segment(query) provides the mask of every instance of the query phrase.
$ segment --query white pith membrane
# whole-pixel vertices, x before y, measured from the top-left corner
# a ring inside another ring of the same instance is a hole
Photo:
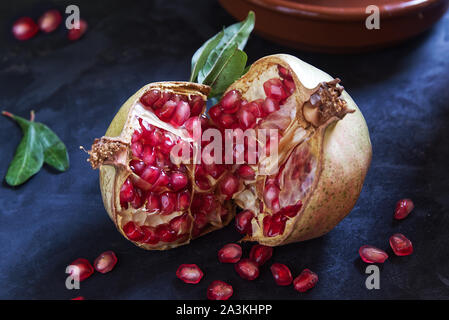
[[[94,168],[112,167],[114,171],[112,185],[114,189],[110,197],[103,192],[105,205],[112,219],[122,234],[137,245],[146,249],[155,249],[162,250],[189,243],[190,239],[198,237],[216,229],[221,228],[232,220],[235,210],[231,200],[225,200],[218,187],[220,180],[227,174],[226,169],[218,177],[206,176],[211,186],[204,191],[195,184],[195,165],[190,157],[188,163],[174,163],[170,161],[167,166],[163,166],[159,163],[146,164],[144,168],[156,166],[168,175],[176,171],[185,173],[188,178],[188,183],[183,189],[173,190],[170,184],[159,188],[157,180],[151,184],[142,178],[145,173],[145,168],[139,172],[129,163],[140,160],[133,152],[133,144],[142,142],[143,148],[147,147],[144,128],[150,129],[146,132],[160,131],[164,137],[171,137],[173,141],[189,143],[194,152],[198,152],[196,143],[187,130],[184,125],[177,127],[160,119],[148,106],[144,106],[140,100],[143,95],[151,90],[157,89],[164,93],[168,92],[188,97],[201,96],[205,101],[210,87],[189,83],[154,83],[148,86],[136,97],[132,103],[122,130],[118,137],[104,137],[96,140],[90,152],[90,162]],[[129,222],[133,222],[137,229],[141,231],[150,229],[155,232],[170,228],[172,219],[187,216],[187,230],[166,241],[160,240],[156,243],[144,243],[145,238],[136,240],[123,229]],[[147,208],[149,194],[160,196],[166,192],[175,193],[178,202],[180,194],[186,192],[190,194],[188,206],[179,210],[178,206],[170,213],[164,213],[160,210],[151,210]],[[131,181],[135,190],[133,194],[142,192],[142,201],[135,207],[130,203],[120,203],[120,190],[126,181]],[[213,199],[212,209],[205,212],[202,208],[207,204],[206,199]],[[144,132],[141,139],[133,140],[133,134],[137,131]],[[158,146],[152,146],[154,155],[160,150]],[[166,151],[165,156],[171,157]]]

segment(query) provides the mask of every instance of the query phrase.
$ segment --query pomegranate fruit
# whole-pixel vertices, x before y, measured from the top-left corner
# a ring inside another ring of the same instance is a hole
[[[162,250],[189,243],[190,239],[198,237],[228,224],[234,216],[234,207],[230,198],[239,186],[239,179],[232,175],[227,165],[221,164],[207,163],[206,158],[200,155],[200,147],[207,148],[210,142],[201,141],[201,133],[215,127],[207,118],[200,115],[205,112],[205,101],[210,88],[199,84],[180,82],[161,82],[147,85],[140,90],[127,101],[115,117],[104,137],[95,140],[89,158],[92,168],[100,168],[100,182],[103,199],[106,209],[119,230],[124,236],[142,248]]]
[[[83,281],[88,278],[94,273],[94,269],[88,260],[83,258],[78,258],[70,264],[71,268],[70,273],[70,275],[75,277],[75,278],[79,277],[79,281]]]
[[[181,280],[186,283],[191,284],[196,284],[200,282],[204,274],[203,273],[201,269],[195,264],[181,264],[176,272],[176,276]]]
[[[256,244],[251,248],[250,253],[250,259],[255,262],[259,266],[261,266],[267,262],[272,256],[273,252],[273,248],[267,246]]]
[[[398,220],[405,219],[410,213],[414,208],[414,204],[412,200],[410,199],[402,199],[397,202],[394,214],[394,218]]]
[[[40,30],[46,33],[49,33],[54,31],[58,28],[62,21],[62,17],[60,12],[58,10],[54,9],[46,12],[40,17],[38,21],[38,25]]]
[[[369,245],[365,245],[359,248],[359,254],[362,260],[367,263],[384,263],[387,258],[388,260],[388,254],[384,251],[378,248]]]
[[[106,251],[101,254],[95,259],[94,263],[94,267],[96,271],[104,274],[110,272],[115,266],[117,262],[117,258],[114,252],[112,251]]]
[[[12,32],[15,38],[19,40],[27,40],[35,36],[39,30],[38,26],[32,18],[28,17],[22,17],[15,21],[12,27]]]
[[[274,263],[270,268],[271,271],[276,283],[281,286],[285,286],[290,285],[293,280],[290,270],[286,265],[279,263]]]
[[[392,235],[389,240],[390,245],[395,255],[400,256],[405,256],[409,255],[413,253],[413,249],[412,242],[402,234],[398,233],[393,235]]]
[[[225,282],[218,280],[214,280],[209,286],[207,290],[207,298],[210,300],[227,300],[231,297],[233,293],[233,289],[231,285],[230,285]]]
[[[234,268],[241,278],[248,280],[255,280],[259,275],[259,268],[257,264],[253,261],[249,259],[242,259],[234,265]]]
[[[309,290],[314,287],[317,284],[318,280],[318,275],[310,270],[308,269],[304,269],[294,280],[293,282],[295,290],[299,292],[305,292]]]
[[[242,250],[240,246],[238,244],[230,243],[231,244],[227,244],[220,249],[218,253],[218,258],[221,263],[235,263],[239,261],[242,255]]]

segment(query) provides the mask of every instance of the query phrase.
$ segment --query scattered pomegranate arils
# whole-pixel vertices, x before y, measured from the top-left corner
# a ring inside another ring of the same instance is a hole
[[[148,226],[142,226],[141,228],[144,234],[143,238],[142,238],[141,242],[153,245],[158,243],[160,239],[156,232],[157,231],[153,228]]]
[[[242,259],[234,265],[235,271],[239,274],[241,278],[248,280],[255,280],[259,275],[259,268],[257,264],[253,261],[249,259]]]
[[[150,107],[161,97],[161,93],[160,90],[154,89],[147,92],[140,98],[140,102],[146,107]]]
[[[190,284],[196,284],[200,282],[204,274],[203,273],[201,269],[195,264],[181,264],[178,268],[176,274],[177,277],[184,282]]]
[[[310,270],[308,269],[304,269],[300,274],[300,275],[295,278],[293,282],[295,290],[302,293],[307,291],[314,287],[317,284],[318,280],[318,275]]]
[[[384,263],[387,258],[388,258],[388,254],[384,251],[375,247],[369,245],[365,245],[359,248],[359,254],[362,260],[367,263]]]
[[[161,213],[164,215],[168,215],[172,213],[176,208],[177,199],[175,194],[170,192],[166,192],[162,194],[161,194],[160,198],[161,206]]]
[[[110,272],[115,266],[117,262],[117,258],[114,252],[112,251],[106,251],[101,254],[96,258],[94,262],[94,266],[96,271],[104,274]]]
[[[254,180],[255,176],[255,171],[248,165],[244,165],[246,164],[242,165],[241,165],[238,170],[238,173],[241,178],[245,180]]]
[[[400,256],[405,256],[409,255],[413,253],[413,246],[411,241],[402,234],[398,233],[393,235],[392,235],[389,240],[390,245],[395,255]]]
[[[129,221],[128,223],[123,226],[123,231],[127,237],[129,239],[133,241],[137,241],[141,240],[144,236],[144,234],[139,227],[137,227],[133,221]]]
[[[218,260],[222,263],[235,263],[239,261],[242,255],[242,250],[241,248],[238,244],[232,243],[224,245],[219,251],[218,254]]]
[[[235,221],[236,229],[237,229],[239,233],[246,235],[252,235],[252,224],[251,222],[254,217],[255,216],[253,212],[249,210],[245,210],[236,215]]]
[[[15,38],[19,40],[27,40],[35,36],[39,29],[37,25],[34,21],[34,20],[29,17],[22,17],[15,21],[12,27],[12,32]]]
[[[46,12],[40,17],[38,21],[38,25],[40,30],[46,33],[48,33],[52,32],[58,28],[62,21],[62,17],[61,14],[58,10],[54,9]]]
[[[406,218],[414,208],[414,204],[412,200],[410,199],[402,199],[397,202],[394,214],[394,218],[398,220],[400,220]]]
[[[291,284],[293,279],[291,273],[289,269],[286,265],[279,263],[274,263],[270,268],[271,271],[276,283],[281,286],[286,286]]]
[[[233,194],[237,192],[239,188],[239,182],[238,178],[233,175],[229,175],[225,177],[220,181],[220,189],[223,194],[227,196],[228,200],[229,199],[231,198]]]
[[[86,21],[82,19],[80,19],[79,24],[79,28],[77,28],[69,29],[67,36],[70,41],[74,41],[77,40],[83,36],[87,30],[88,25]]]
[[[219,280],[214,280],[209,286],[207,290],[207,298],[210,300],[227,300],[231,297],[233,293],[233,289],[232,286],[224,282]]]
[[[261,266],[267,262],[272,256],[273,252],[273,248],[271,247],[266,246],[258,244],[255,244],[251,249],[249,257],[253,261],[259,266]]]
[[[84,300],[86,299],[82,296],[78,296],[78,297],[73,298],[70,300]]]
[[[279,102],[280,101],[284,100],[287,96],[286,92],[285,94],[284,86],[281,80],[277,78],[272,78],[274,79],[267,80],[263,85],[264,90],[267,97],[274,100]],[[267,112],[270,113],[272,112]]]
[[[88,260],[83,258],[78,258],[69,265],[73,267],[70,271],[70,275],[74,277],[75,278],[79,278],[79,281],[83,281],[89,277],[94,273],[94,269]]]

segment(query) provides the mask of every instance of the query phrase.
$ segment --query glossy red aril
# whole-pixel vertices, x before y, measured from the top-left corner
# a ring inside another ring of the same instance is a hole
[[[239,91],[235,90],[231,90],[224,95],[220,102],[220,104],[224,111],[230,111],[234,110],[236,105],[241,99],[241,94]]]
[[[308,269],[304,269],[294,280],[293,282],[295,290],[302,293],[307,291],[314,287],[317,284],[318,280],[318,275],[310,270]]]
[[[58,28],[62,21],[62,18],[61,14],[58,10],[54,9],[46,12],[40,17],[38,21],[38,25],[41,31],[48,33],[55,31]]]
[[[88,260],[83,258],[78,258],[70,264],[70,275],[74,277],[74,279],[79,279],[79,281],[83,281],[89,277],[94,273],[94,269]]]
[[[387,261],[388,255],[385,251],[384,251],[380,249],[373,246],[367,245],[365,245],[359,248],[359,254],[362,260],[367,263],[384,263],[386,259]]]
[[[259,266],[261,266],[267,262],[272,256],[273,252],[273,248],[271,247],[258,244],[255,244],[251,249],[249,257],[253,261]]]
[[[188,102],[182,101],[183,100],[179,101],[177,105],[172,119],[172,123],[176,126],[180,126],[184,124],[189,118],[191,114],[190,106],[189,106]]]
[[[233,289],[231,285],[230,285],[225,282],[218,280],[214,280],[209,286],[207,290],[207,298],[210,300],[227,300],[231,297],[233,293]]]
[[[278,101],[271,98],[266,98],[263,103],[262,106],[262,111],[267,115],[277,111],[280,109]]]
[[[167,215],[171,214],[176,208],[177,199],[175,194],[170,192],[166,192],[162,194],[161,194],[160,198],[161,206],[161,210],[162,214]]]
[[[393,235],[392,235],[389,240],[390,245],[395,255],[400,256],[405,256],[409,255],[413,253],[413,246],[411,241],[402,234],[398,233]]]
[[[15,38],[19,40],[27,40],[35,36],[39,29],[37,25],[34,20],[29,17],[22,17],[15,21],[12,27],[12,32]]]
[[[115,266],[117,262],[117,258],[114,252],[112,251],[106,251],[101,254],[95,259],[94,263],[94,267],[96,271],[104,274],[110,272]]]
[[[287,96],[286,92],[285,94],[284,86],[281,80],[277,78],[272,78],[274,79],[267,80],[263,85],[264,90],[267,97],[279,102],[280,101],[284,100]]]
[[[69,29],[67,36],[70,41],[75,41],[82,37],[85,33],[87,31],[88,25],[86,21],[82,19],[80,19],[79,24],[74,27],[75,28]]]
[[[144,234],[138,226],[132,221],[130,221],[123,226],[123,231],[127,237],[129,239],[133,241],[137,241],[141,240],[144,236]]]
[[[169,228],[173,231],[174,231],[177,236],[181,236],[187,232],[188,232],[190,224],[189,221],[187,214],[183,214],[172,219],[169,223]]]
[[[229,243],[231,244],[227,244],[220,249],[218,253],[218,260],[222,263],[235,263],[239,261],[242,255],[242,250],[240,245],[233,243]]]
[[[78,297],[73,298],[70,300],[84,300],[86,299],[82,296],[78,296]]]
[[[274,263],[270,268],[271,271],[276,283],[281,286],[286,286],[291,284],[293,279],[291,273],[289,269],[286,265],[279,263]]]
[[[237,113],[237,117],[241,128],[243,129],[252,128],[256,123],[256,116],[252,113],[246,108],[241,108]]]
[[[248,280],[255,280],[259,275],[259,268],[257,264],[253,261],[249,259],[242,259],[234,265],[235,271],[239,274],[241,278]]]
[[[264,200],[266,204],[269,208],[274,208],[276,201],[279,201],[279,196],[280,190],[278,186],[273,183],[270,183],[265,186],[264,195]]]
[[[161,91],[156,89],[155,89],[147,91],[140,99],[140,101],[144,106],[145,107],[151,107],[161,96]]]
[[[126,179],[120,190],[120,202],[124,205],[129,202],[130,202],[134,199],[135,195],[135,191],[133,186],[130,180],[128,179]]]
[[[186,283],[191,284],[196,284],[200,282],[203,276],[203,273],[201,269],[195,264],[181,264],[177,270],[176,275],[179,279]]]
[[[169,225],[165,224],[160,224],[156,229],[156,234],[160,240],[167,243],[176,240],[177,235],[175,231],[170,229]]]
[[[158,243],[160,239],[159,240],[159,236],[156,232],[155,228],[147,226],[142,226],[141,229],[144,235],[142,239],[141,238],[141,242],[153,245]]]
[[[220,182],[220,189],[223,194],[227,196],[228,200],[229,199],[231,198],[233,194],[237,192],[239,188],[239,182],[238,178],[231,174],[223,178]]]
[[[186,210],[189,206],[190,204],[190,200],[191,196],[189,191],[185,191],[183,192],[178,194],[178,197],[177,210],[180,211]]]
[[[239,233],[246,235],[252,235],[252,226],[251,222],[254,217],[254,213],[249,210],[245,210],[236,215],[235,221],[236,229],[237,229]]]
[[[280,213],[277,213],[273,215],[268,215],[264,217],[263,222],[263,227],[264,235],[268,237],[274,237],[280,235],[284,232],[287,219],[288,218]]]
[[[154,212],[158,212],[160,209],[161,208],[160,199],[158,195],[151,193],[149,193],[147,197],[146,208],[150,213]]]
[[[176,191],[183,189],[187,184],[188,183],[188,179],[186,175],[184,173],[180,172],[173,172],[170,177],[170,184],[173,190]]]
[[[400,220],[406,218],[414,208],[414,204],[412,200],[410,199],[402,199],[397,202],[394,214],[394,218],[398,220]]]
[[[255,176],[255,171],[248,165],[244,164],[240,166],[238,170],[238,173],[241,178],[245,180],[254,180]]]

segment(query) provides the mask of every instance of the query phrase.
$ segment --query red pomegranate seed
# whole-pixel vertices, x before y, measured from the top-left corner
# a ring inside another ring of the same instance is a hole
[[[27,40],[35,36],[39,29],[37,25],[34,21],[34,20],[29,17],[22,17],[15,21],[12,27],[12,32],[15,38],[19,40]]]
[[[176,233],[168,227],[170,226],[166,224],[160,224],[156,229],[156,233],[160,240],[164,242],[171,242],[175,240],[176,240]]]
[[[123,226],[123,231],[127,237],[129,239],[133,241],[137,241],[141,240],[144,236],[143,232],[142,232],[138,226],[137,227],[133,221],[129,221],[128,223]]]
[[[146,137],[148,139],[146,139],[149,144],[150,145],[154,147],[159,145],[161,142],[163,138],[162,133],[157,129],[156,129],[153,131]]]
[[[413,249],[412,242],[402,234],[398,233],[393,235],[392,235],[389,240],[390,245],[393,250],[394,254],[398,256],[405,256],[409,255],[413,253]]]
[[[384,263],[387,258],[388,258],[388,254],[384,251],[373,246],[367,245],[365,245],[359,248],[359,254],[362,260],[367,263]]]
[[[400,220],[406,218],[414,208],[414,204],[412,200],[410,199],[402,199],[397,202],[394,215],[394,218]]]
[[[235,108],[235,104],[237,104],[241,98],[241,94],[239,91],[235,90],[231,90],[224,95],[220,102],[221,106],[222,106],[223,110],[231,110]]]
[[[86,299],[82,296],[78,296],[78,297],[73,298],[70,300],[84,300]]]
[[[153,184],[156,182],[161,174],[161,170],[157,167],[153,166],[147,166],[144,170],[142,174],[141,173],[141,178],[148,182],[148,183]]]
[[[171,186],[174,191],[177,191],[182,189],[187,185],[188,181],[187,177],[184,173],[180,172],[172,172],[170,178],[170,182]]]
[[[79,281],[83,281],[89,277],[94,273],[94,269],[88,260],[83,258],[78,258],[69,265],[74,267],[70,270],[70,275],[76,277],[74,278],[79,277]]]
[[[172,100],[168,100],[158,112],[159,113],[157,113],[160,119],[166,122],[170,120],[174,113],[178,103],[177,102]]]
[[[273,252],[273,248],[271,247],[258,244],[255,244],[251,249],[249,257],[253,261],[259,266],[261,266],[267,262],[272,256]]]
[[[233,293],[233,289],[232,286],[224,282],[219,280],[214,280],[209,286],[207,290],[207,298],[210,300],[227,300],[231,297]]]
[[[186,190],[178,194],[177,210],[180,211],[186,210],[189,206],[190,204],[190,200],[191,196],[189,191]]]
[[[200,282],[203,276],[203,273],[201,269],[195,264],[181,264],[177,270],[176,275],[179,279],[186,283],[191,284],[196,284]]]
[[[134,197],[132,201],[131,202],[131,206],[136,209],[141,207],[143,203],[142,194],[142,192],[139,188],[135,189],[136,192]]]
[[[249,210],[245,210],[236,215],[235,219],[236,229],[237,229],[239,233],[246,235],[252,235],[252,226],[251,222],[254,217],[254,213]]]
[[[205,105],[205,102],[201,96],[195,95],[191,97],[191,101],[190,102],[191,108],[190,112],[191,116],[197,116],[202,113]]]
[[[239,261],[242,255],[242,250],[241,248],[238,244],[232,243],[224,245],[219,251],[218,254],[218,260],[222,263],[235,263]]]
[[[287,79],[291,79],[292,77],[290,72],[287,68],[281,67],[283,66],[278,65],[278,69],[279,75],[283,78]]]
[[[190,112],[190,107],[188,103],[184,101],[180,101],[177,105],[172,119],[171,120],[172,123],[177,126],[180,126],[184,124],[190,116],[191,110]]]
[[[222,113],[222,111],[220,105],[215,105],[209,109],[209,114],[212,120],[217,123],[219,118]]]
[[[106,251],[101,254],[96,258],[94,262],[94,266],[96,271],[104,274],[110,272],[115,266],[117,262],[117,258],[114,252],[112,251]]]
[[[172,231],[177,235],[181,235],[186,233],[188,230],[190,225],[187,214],[183,214],[183,215],[175,217],[169,222],[169,226]]]
[[[156,158],[155,153],[153,148],[147,145],[147,146],[144,147],[142,153],[142,159],[145,163],[147,165],[153,165],[155,162]]]
[[[140,176],[145,168],[145,164],[143,161],[137,160],[132,160],[130,163],[130,167],[133,172]]]
[[[202,190],[206,190],[210,189],[211,186],[209,180],[205,177],[197,176],[195,180],[196,183],[198,187]]]
[[[252,128],[256,123],[256,117],[246,108],[241,108],[237,113],[237,117],[239,121],[239,123],[242,129]]]
[[[268,215],[264,217],[263,222],[263,227],[264,235],[270,237],[278,236],[279,235],[283,233],[285,228],[285,224],[287,219],[286,217],[279,213],[277,213],[273,215],[272,216]]]
[[[286,265],[279,263],[274,263],[270,268],[271,271],[276,283],[281,286],[286,286],[291,284],[293,279],[291,273],[289,269]]]
[[[149,193],[147,197],[146,208],[149,212],[157,212],[160,210],[161,206],[159,196],[155,194],[151,193]]]
[[[147,226],[142,226],[142,230],[144,235],[141,241],[141,242],[149,244],[157,244],[159,241],[159,237],[157,234],[155,229],[151,227]]]
[[[270,98],[266,98],[263,103],[262,105],[262,109],[265,114],[270,114],[280,109],[279,104],[276,100]]]
[[[161,194],[160,198],[161,206],[161,213],[164,215],[168,215],[175,211],[177,201],[176,196],[174,193],[168,192],[164,192],[166,193]]]
[[[206,215],[210,214],[216,207],[216,199],[214,195],[212,194],[205,194],[207,195],[203,195],[201,200],[202,202],[200,207],[200,211]]]
[[[133,143],[132,142],[131,147],[132,153],[134,157],[139,158],[141,157],[143,150],[143,146],[141,142],[139,141],[137,141]]]
[[[283,83],[285,90],[288,94],[288,96],[289,96],[294,93],[296,87],[294,82],[291,80],[284,79],[283,82]]]
[[[80,18],[79,24],[79,28],[74,28],[69,30],[67,36],[70,41],[74,41],[77,40],[83,36],[87,29],[88,25],[86,21],[81,19]]]
[[[168,92],[163,92],[160,98],[155,102],[153,104],[152,108],[155,109],[161,109],[167,101],[171,99],[173,95],[172,93]]]
[[[161,94],[160,90],[154,89],[147,92],[140,98],[140,102],[146,107],[152,107],[155,102],[160,98]]]
[[[241,178],[245,180],[254,180],[255,176],[255,172],[249,165],[243,164],[245,165],[241,165],[238,170],[238,173]]]
[[[277,78],[272,78],[274,79],[267,80],[263,85],[264,90],[267,97],[279,102],[285,99],[287,95],[285,93],[283,84],[281,80]]]
[[[273,183],[269,183],[265,186],[264,193],[264,201],[268,208],[272,208],[275,206],[273,205],[275,201],[278,201],[279,197],[280,190],[278,186],[277,186]]]
[[[54,10],[50,10],[46,12],[39,18],[38,23],[40,30],[46,33],[48,33],[52,32],[57,29],[60,24],[62,21],[62,17],[59,11],[55,9]]]
[[[218,125],[223,128],[231,128],[237,121],[233,114],[222,113],[217,122],[217,126]]]
[[[120,190],[120,202],[123,204],[130,202],[134,199],[135,195],[135,191],[133,186],[130,180],[128,179],[126,179],[122,186]]]
[[[253,261],[249,259],[242,259],[234,265],[235,271],[239,274],[241,278],[248,280],[255,280],[259,275],[259,268],[257,264]]]
[[[288,206],[285,207],[280,209],[279,214],[290,217],[293,217],[297,215],[299,211],[302,207],[302,201],[300,200],[298,200],[297,204]]]
[[[230,174],[223,178],[220,182],[220,189],[223,194],[227,196],[227,200],[231,198],[233,194],[237,192],[239,188],[239,182],[238,178],[233,175]]]
[[[255,100],[249,103],[245,108],[249,111],[257,118],[259,118],[263,116],[262,105],[264,102],[264,100],[262,99],[257,99],[259,100]]]
[[[309,290],[314,287],[317,284],[318,280],[318,275],[310,270],[308,269],[304,269],[300,274],[300,275],[295,278],[293,282],[295,290],[299,292],[305,292]]]

